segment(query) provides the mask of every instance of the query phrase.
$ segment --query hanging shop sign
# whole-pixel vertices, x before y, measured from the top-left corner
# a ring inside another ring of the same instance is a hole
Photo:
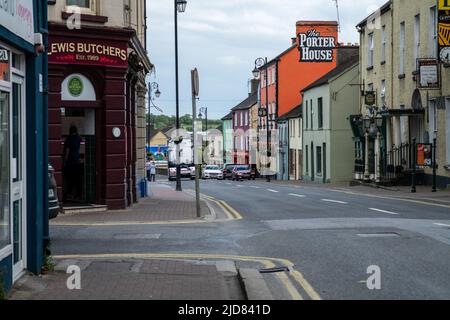
[[[1,25],[26,41],[31,44],[34,44],[34,23],[33,6],[34,0],[0,0],[0,17]]]
[[[375,91],[366,91],[365,94],[365,104],[368,106],[372,106],[376,105],[376,95]]]
[[[438,46],[439,58],[441,62],[446,64],[450,63],[450,0],[438,0]]]
[[[332,62],[334,59],[334,50],[336,47],[336,38],[331,36],[322,36],[315,28],[304,33],[298,33],[298,40],[300,55],[300,62]]]
[[[438,61],[434,59],[418,59],[417,64],[417,69],[419,72],[419,78],[417,82],[417,89],[440,89],[440,81]]]
[[[9,51],[1,47],[0,48],[0,80],[5,81],[9,81],[10,77],[10,72],[9,55]]]
[[[127,44],[122,42],[107,41],[77,40],[79,39],[74,40],[65,38],[50,38],[48,55],[50,63],[63,64],[73,63],[73,64],[105,66],[127,67],[128,63]]]
[[[417,144],[417,166],[424,167],[431,167],[432,165],[432,144]]]

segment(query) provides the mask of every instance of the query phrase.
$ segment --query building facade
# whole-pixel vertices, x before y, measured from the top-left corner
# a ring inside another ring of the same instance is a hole
[[[221,119],[222,121],[222,133],[223,139],[222,137],[223,145],[223,153],[224,163],[227,164],[231,164],[233,161],[232,152],[233,154],[233,117],[232,112],[231,112]]]
[[[359,110],[358,99],[360,92],[358,84],[359,74],[358,56],[340,64],[333,70],[303,90],[303,175],[306,180],[324,183],[347,182],[353,180],[353,155],[354,147],[352,141],[352,131],[348,123],[348,116]]]
[[[303,147],[302,142],[303,138],[302,117],[302,105],[301,105],[287,113],[285,116],[288,122],[289,146],[289,154],[288,158],[289,168],[289,180],[303,180]]]
[[[356,177],[362,180],[384,183],[410,183],[416,150],[413,144],[432,144],[435,137],[437,142],[436,150],[437,178],[438,186],[444,187],[450,184],[450,97],[450,69],[448,64],[435,62],[439,61],[438,43],[439,33],[446,30],[438,29],[438,2],[442,7],[445,3],[432,0],[419,1],[392,0],[386,3],[379,11],[362,21],[358,26],[361,40],[360,57],[362,90],[365,95],[360,96],[360,118],[353,118],[357,154]],[[435,78],[440,80],[440,84],[423,82],[420,78],[419,63],[423,58],[435,65]],[[418,166],[418,183],[430,184],[432,179],[432,169],[429,164],[424,166]],[[364,118],[383,118],[382,126],[364,126]],[[367,101],[366,96],[371,94],[377,97],[375,101]],[[440,37],[444,37],[446,33],[442,33]]]
[[[249,97],[244,100],[232,109],[233,129],[233,147],[232,162],[236,164],[254,164],[255,162],[254,158],[256,155],[256,151],[253,147],[252,142],[255,134],[250,130],[252,126],[251,115],[251,111],[254,106],[258,104],[257,92],[255,91],[249,94]]]
[[[89,1],[65,0],[49,3],[49,112],[49,161],[55,167],[59,198],[70,202],[66,189],[68,183],[67,174],[63,174],[64,168],[64,142],[69,133],[69,127],[76,126],[83,140],[80,152],[82,184],[82,203],[106,205],[110,209],[122,209],[138,201],[138,185],[145,176],[146,138],[145,104],[146,86],[145,77],[154,68],[147,57],[146,44],[146,10],[145,1],[103,1],[99,0]]]
[[[13,283],[27,271],[40,275],[44,259],[44,253],[48,244],[48,173],[47,150],[47,117],[46,113],[47,103],[47,61],[45,51],[47,43],[47,10],[45,1],[18,0],[14,2],[3,2],[0,8],[0,181],[0,287],[2,291],[9,291]],[[20,6],[20,13],[16,10]]]

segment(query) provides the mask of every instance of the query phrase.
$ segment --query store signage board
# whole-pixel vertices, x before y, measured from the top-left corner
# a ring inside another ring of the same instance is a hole
[[[365,103],[367,106],[371,106],[376,105],[376,93],[373,91],[367,91],[365,94]]]
[[[1,47],[0,48],[0,80],[5,81],[9,81],[10,77],[10,70],[9,55],[9,51]]]
[[[419,78],[417,82],[417,89],[440,89],[440,79],[438,61],[434,59],[418,59],[417,64],[417,68],[419,72]]]
[[[19,0],[11,1],[0,0],[0,17],[1,25],[13,33],[26,41],[31,44],[34,44],[34,17],[33,0]]]
[[[75,97],[79,97],[82,94],[84,86],[82,81],[79,77],[75,76],[68,81],[68,90],[71,95]]]
[[[103,66],[126,67],[128,66],[128,59],[127,44],[123,42],[111,41],[104,41],[100,40],[96,41],[92,41],[77,39],[73,39],[50,37],[48,54],[50,63],[61,64],[73,64],[88,65]]]
[[[314,29],[312,29],[306,32],[298,34],[298,43],[300,54],[300,62],[333,62],[334,58],[334,50],[336,47],[336,38],[331,36],[321,36],[321,33]]]
[[[417,144],[417,166],[422,167],[431,167],[432,165],[432,145],[430,144]]]
[[[450,0],[438,0],[438,51],[440,62],[447,64],[450,64]]]

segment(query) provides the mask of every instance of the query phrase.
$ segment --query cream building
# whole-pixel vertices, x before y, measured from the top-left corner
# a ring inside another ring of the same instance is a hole
[[[379,182],[410,183],[414,159],[413,143],[433,143],[433,139],[437,138],[437,184],[444,187],[450,184],[450,70],[447,65],[439,64],[438,69],[441,75],[441,89],[418,89],[419,74],[416,59],[428,58],[437,59],[437,2],[433,0],[392,0],[383,5],[380,10],[363,20],[357,27],[360,33],[360,83],[361,87],[360,104],[360,116],[351,117],[356,150],[355,177],[362,180]],[[430,184],[432,172],[431,167],[419,167],[418,182]],[[372,117],[373,123],[369,128],[369,120],[365,126],[363,118]],[[375,101],[366,100],[371,97],[374,93]]]

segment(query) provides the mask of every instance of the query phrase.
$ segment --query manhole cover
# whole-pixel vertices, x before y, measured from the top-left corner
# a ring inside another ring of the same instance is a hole
[[[161,236],[161,234],[115,234],[113,238],[115,239],[122,240],[144,240],[159,239]]]
[[[365,238],[376,238],[393,237],[400,237],[400,235],[396,233],[392,232],[382,232],[380,233],[369,233],[357,234],[357,236]]]

